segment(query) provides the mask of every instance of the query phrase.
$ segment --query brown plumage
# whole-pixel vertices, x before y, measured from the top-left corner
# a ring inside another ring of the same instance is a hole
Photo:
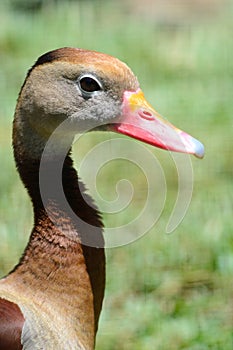
[[[0,349],[15,350],[19,350],[22,348],[21,343],[21,333],[24,322],[24,318],[21,311],[17,305],[7,300],[0,298],[0,318],[1,322],[0,327]]]
[[[34,211],[34,225],[29,242],[18,264],[11,273],[0,281],[0,350],[33,349],[49,350],[53,349],[94,350],[95,338],[105,289],[105,260],[101,218],[91,199],[85,192],[85,188],[79,180],[70,156],[70,150],[75,133],[93,129],[108,129],[127,134],[163,148],[192,153],[201,156],[201,151],[194,142],[188,149],[186,144],[174,146],[174,142],[170,145],[164,133],[165,144],[156,137],[156,130],[154,136],[155,140],[149,139],[143,134],[144,122],[140,120],[140,129],[135,128],[128,121],[124,124],[124,117],[135,115],[138,110],[146,112],[144,116],[152,115],[157,119],[157,114],[143,98],[137,79],[126,65],[113,57],[92,51],[68,48],[62,48],[41,56],[28,73],[19,95],[14,120],[13,143],[16,165],[22,180],[31,198]],[[72,211],[68,210],[57,186],[61,164],[63,164],[61,179],[65,198]],[[46,148],[52,136],[53,140],[50,148]],[[138,101],[138,106],[132,105],[132,99]],[[171,124],[165,124],[165,128],[171,128]],[[56,128],[63,124],[63,129]]]

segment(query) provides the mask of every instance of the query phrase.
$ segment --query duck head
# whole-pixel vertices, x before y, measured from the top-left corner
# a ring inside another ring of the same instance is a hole
[[[163,149],[193,154],[201,159],[204,154],[204,147],[200,142],[163,119],[146,100],[140,87],[137,78],[126,64],[111,56],[93,51],[70,48],[63,48],[47,53],[40,57],[28,73],[27,77],[21,91],[15,119],[16,129],[21,131],[25,134],[24,125],[29,123],[30,127],[26,130],[32,130],[38,137],[38,148],[45,143],[53,132],[64,122],[64,127],[60,129],[64,140],[69,140],[77,133],[97,129],[113,131],[127,135]],[[29,143],[28,148],[30,148],[30,135],[28,135]],[[35,140],[33,145],[35,149]]]

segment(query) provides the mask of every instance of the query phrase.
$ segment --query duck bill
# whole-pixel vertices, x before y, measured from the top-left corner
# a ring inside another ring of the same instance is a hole
[[[134,138],[162,149],[185,153],[192,154],[199,158],[203,158],[204,154],[204,147],[201,142],[174,126],[166,120],[161,117],[146,100],[142,92],[139,88],[137,91],[125,91],[124,94],[122,106],[122,113],[120,121],[116,124],[111,124],[111,130]]]

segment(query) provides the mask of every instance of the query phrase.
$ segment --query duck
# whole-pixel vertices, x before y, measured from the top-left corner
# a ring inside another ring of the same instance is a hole
[[[163,119],[146,100],[135,75],[127,65],[113,56],[90,50],[65,47],[41,55],[29,70],[19,93],[13,121],[13,148],[16,167],[31,200],[34,218],[34,223],[28,243],[18,263],[13,270],[0,280],[0,350],[37,349],[50,350],[54,349],[93,350],[104,296],[105,284],[105,246],[101,214],[81,181],[73,164],[71,152],[72,144],[76,134],[91,131],[106,131],[120,133],[162,149],[192,154],[200,158],[204,156],[204,147],[200,142]]]

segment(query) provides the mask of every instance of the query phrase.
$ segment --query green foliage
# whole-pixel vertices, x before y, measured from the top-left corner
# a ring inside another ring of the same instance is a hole
[[[0,8],[0,150],[1,168],[0,177],[0,274],[5,275],[16,263],[27,241],[32,224],[32,212],[29,200],[15,170],[11,147],[11,126],[16,98],[27,70],[39,55],[54,48],[66,46],[82,47],[109,53],[127,62],[136,74],[146,95],[153,105],[173,123],[202,141],[206,148],[206,157],[201,161],[192,158],[194,174],[194,190],[191,204],[184,219],[174,233],[168,235],[164,231],[177,195],[177,174],[169,153],[158,150],[153,150],[165,173],[167,182],[167,196],[164,210],[158,223],[151,231],[135,243],[108,251],[107,284],[106,296],[97,341],[97,350],[145,350],[158,349],[181,350],[232,349],[233,339],[232,297],[233,253],[233,234],[232,211],[233,207],[232,162],[232,117],[233,111],[232,88],[232,9],[230,5],[215,18],[207,17],[201,20],[165,23],[151,17],[146,18],[128,9],[122,2],[100,1],[48,1],[37,11],[17,11],[2,1]],[[117,161],[101,171],[97,180],[101,195],[114,200],[116,182],[128,176],[136,188],[133,202],[120,215],[104,215],[106,226],[117,225],[126,222],[141,210],[146,197],[144,176],[133,164]],[[75,145],[75,162],[80,163],[83,156],[98,142],[114,136],[94,133],[86,136]],[[153,216],[154,207],[148,211],[148,218]]]

